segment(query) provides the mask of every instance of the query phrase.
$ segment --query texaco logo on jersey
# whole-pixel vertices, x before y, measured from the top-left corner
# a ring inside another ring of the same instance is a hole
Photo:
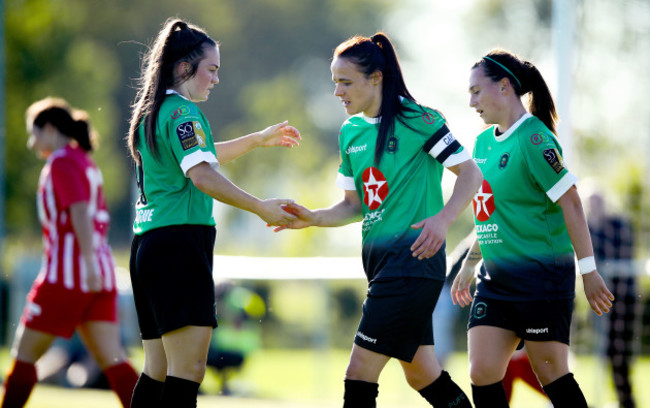
[[[362,177],[364,188],[364,202],[370,210],[374,210],[380,207],[389,192],[387,182],[385,177],[380,170],[374,167],[369,167],[363,172]]]
[[[495,208],[493,193],[491,187],[488,182],[484,179],[481,186],[478,191],[473,200],[473,207],[475,216],[477,220],[483,222],[488,220],[493,212]]]

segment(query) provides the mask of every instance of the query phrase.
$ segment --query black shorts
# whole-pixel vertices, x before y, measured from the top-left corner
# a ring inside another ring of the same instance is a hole
[[[375,352],[402,360],[410,363],[420,345],[434,345],[433,337],[432,314],[443,286],[443,281],[424,278],[409,278],[405,277],[371,282],[363,306],[363,312],[354,341],[357,345]]]
[[[159,338],[165,333],[187,326],[217,326],[214,280],[212,275],[213,255],[216,232],[215,227],[199,225],[179,225],[159,228],[134,237],[132,244],[130,260],[130,273],[136,310],[142,339],[147,340]]]
[[[569,345],[571,320],[574,306],[573,299],[529,301],[508,301],[492,299],[478,296],[474,299],[471,308],[468,325],[468,329],[483,325],[497,327],[512,331],[522,340],[537,341],[557,341]]]

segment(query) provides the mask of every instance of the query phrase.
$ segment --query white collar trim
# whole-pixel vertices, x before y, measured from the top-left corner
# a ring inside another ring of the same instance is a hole
[[[496,135],[496,131],[497,127],[495,125],[494,130],[494,135],[496,140],[500,142],[506,140],[524,121],[532,117],[533,115],[527,112],[505,132],[504,133],[500,135]]]
[[[371,124],[377,124],[381,122],[381,117],[369,117],[362,113],[360,116],[367,122]]]
[[[381,122],[381,116],[377,117],[369,117],[362,113],[361,112],[361,117],[367,122],[371,124],[377,124]],[[403,104],[406,98],[400,95],[398,97],[401,103]]]
[[[175,90],[171,89],[167,89],[166,91],[166,95],[176,94],[177,95],[189,101],[189,99]]]

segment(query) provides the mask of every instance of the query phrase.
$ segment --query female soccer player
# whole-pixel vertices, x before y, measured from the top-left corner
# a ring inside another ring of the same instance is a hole
[[[213,199],[254,213],[271,225],[284,224],[296,218],[280,207],[293,201],[280,199],[261,200],[238,188],[216,170],[220,164],[226,163],[259,146],[296,146],[300,138],[299,132],[285,122],[228,142],[215,143],[208,122],[196,103],[207,100],[211,89],[219,82],[218,71],[221,63],[218,45],[202,29],[177,19],[170,19],[165,24],[147,55],[130,123],[128,146],[135,162],[140,196],[136,204],[135,233],[131,251],[130,269],[135,302],[145,355],[145,363],[132,400],[133,407],[159,406],[180,408],[195,407],[198,389],[205,373],[207,356],[212,330],[217,325],[212,270],[215,223],[212,215]]]
[[[445,279],[445,239],[448,228],[470,201],[481,183],[481,174],[469,155],[450,132],[441,113],[417,103],[406,88],[397,56],[389,38],[381,32],[369,37],[355,36],[339,45],[334,52],[331,70],[337,96],[350,117],[342,126],[339,137],[339,147],[342,160],[336,184],[345,191],[341,201],[329,208],[312,211],[296,204],[288,207],[299,219],[275,229],[340,226],[362,219],[363,265],[370,285],[345,376],[344,408],[375,407],[379,375],[390,358],[399,359],[408,383],[436,408],[471,407],[468,398],[441,367],[435,356],[431,316]],[[445,167],[457,175],[454,191],[447,203],[442,203],[441,178]]]
[[[110,218],[104,197],[102,174],[89,155],[93,148],[89,119],[85,112],[72,109],[63,99],[47,98],[31,104],[26,113],[26,122],[29,135],[28,147],[46,161],[40,176],[37,194],[38,215],[42,226],[44,249],[43,265],[27,297],[27,302],[16,335],[12,351],[15,361],[5,382],[5,391],[2,408],[24,407],[37,380],[35,364],[57,337],[70,338],[77,331],[91,355],[95,359],[124,406],[129,408],[132,391],[137,380],[137,374],[128,361],[121,345],[117,317],[117,296],[113,257],[107,239]]]
[[[476,263],[483,258],[485,272],[480,272],[468,325],[469,355],[474,404],[478,407],[509,407],[501,381],[512,354],[523,339],[533,368],[554,407],[588,407],[585,398],[568,368],[569,334],[575,288],[574,250],[577,256],[586,296],[592,309],[599,315],[609,311],[613,297],[596,270],[588,227],[575,184],[577,179],[566,167],[561,155],[562,150],[554,134],[556,117],[554,103],[544,79],[534,65],[506,51],[494,50],[473,65],[469,82],[470,104],[490,127],[477,136],[473,156],[485,178],[473,201],[477,238],[452,286],[452,300],[464,307],[472,302],[470,291]],[[529,93],[529,112],[525,109],[521,97]]]

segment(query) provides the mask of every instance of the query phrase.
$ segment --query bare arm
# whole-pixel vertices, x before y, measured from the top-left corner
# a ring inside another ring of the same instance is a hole
[[[288,125],[288,120],[268,127],[261,131],[255,132],[232,140],[214,143],[218,159],[221,164],[225,164],[240,157],[258,147],[270,147],[275,146],[290,147],[297,146],[301,138],[299,131],[295,128]]]
[[[86,268],[86,283],[90,291],[95,292],[102,290],[102,279],[98,270],[95,258],[95,252],[93,236],[94,234],[93,221],[89,215],[88,210],[88,202],[76,202],[70,206],[70,213],[73,230],[77,239]]]
[[[452,302],[463,307],[471,304],[472,300],[472,295],[470,291],[473,280],[474,280],[476,267],[482,259],[482,255],[479,244],[477,239],[475,239],[463,261],[461,267],[452,284],[451,292]]]
[[[457,177],[451,197],[439,213],[411,226],[415,229],[422,229],[421,233],[411,247],[413,255],[419,259],[430,258],[438,251],[444,242],[449,227],[458,216],[467,206],[478,189],[483,179],[481,172],[473,160],[469,160],[448,168],[457,175]]]
[[[558,203],[561,207],[568,233],[578,259],[581,259],[593,256],[593,249],[588,226],[577,190],[574,185],[564,194],[559,198]],[[615,299],[605,284],[597,269],[582,275],[584,290],[588,301],[592,309],[598,316],[608,312],[612,305],[611,301]]]
[[[297,204],[291,204],[286,206],[286,210],[297,216],[297,219],[290,223],[278,227],[274,229],[275,233],[287,229],[300,229],[312,226],[325,227],[334,227],[346,225],[361,219],[361,202],[355,190],[346,190],[341,201],[326,209],[310,210]]]
[[[278,225],[285,224],[295,219],[296,217],[284,211],[281,206],[289,204],[294,201],[286,199],[272,199],[262,200],[246,192],[235,185],[229,180],[211,167],[208,163],[203,162],[193,167],[188,171],[188,175],[196,187],[206,194],[221,202],[256,214],[266,222],[271,225]]]

